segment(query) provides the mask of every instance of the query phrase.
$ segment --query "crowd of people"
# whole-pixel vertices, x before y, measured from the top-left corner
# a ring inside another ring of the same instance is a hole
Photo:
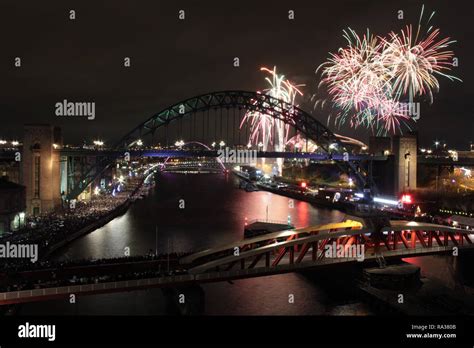
[[[108,259],[86,260],[88,259],[68,261],[40,261],[32,268],[22,269],[15,265],[16,269],[14,273],[12,268],[0,275],[0,292],[27,290],[54,287],[91,284],[97,283],[150,278],[156,278],[167,276],[186,274],[186,271],[179,265],[179,258],[187,254],[185,253],[172,253],[170,254],[164,254],[139,256],[121,257]],[[127,267],[121,267],[119,271],[115,269],[106,274],[98,268],[94,271],[81,272],[79,267],[112,265],[117,264],[124,264],[132,262],[145,262],[147,261],[156,261],[151,268],[147,266],[145,270],[124,271]],[[44,276],[35,276],[34,271],[41,271]],[[75,274],[69,275],[68,268],[74,269]],[[23,274],[26,270],[27,274]]]
[[[82,230],[94,227],[94,224],[102,220],[121,207],[125,207],[128,202],[137,198],[137,196],[142,195],[146,189],[142,186],[143,180],[133,178],[126,187],[119,192],[114,192],[114,194],[103,194],[93,195],[90,201],[78,201],[72,206],[38,216],[27,217],[25,223],[24,227],[14,233],[6,234],[0,236],[0,244],[4,245],[8,242],[12,244],[22,245],[26,244],[38,246],[38,254],[40,261],[48,254],[52,247],[65,240]],[[34,267],[29,259],[24,259],[17,258],[13,259],[5,259],[0,269]]]
[[[142,177],[130,178],[125,188],[122,184],[121,190],[114,190],[113,194],[94,194],[89,201],[76,201],[74,206],[26,219],[24,227],[13,233],[0,235],[0,244],[37,245],[38,249],[39,259],[33,263],[28,258],[9,258],[3,259],[0,268],[0,292],[75,285],[159,277],[187,273],[180,266],[178,260],[187,253],[155,254],[152,249],[145,255],[92,260],[90,259],[59,261],[54,261],[46,257],[53,247],[86,229],[96,228],[98,221],[103,221],[114,212],[146,194],[152,185],[144,184]],[[132,262],[153,262],[153,267],[144,269],[134,267],[124,268],[126,272],[119,272],[115,269],[106,267],[119,264],[128,264]],[[89,269],[85,271],[88,266],[97,266],[97,271]]]
[[[145,255],[141,255],[127,256],[111,258],[91,259],[56,260],[51,260],[47,259],[39,261],[35,263],[23,263],[13,262],[9,265],[8,260],[5,264],[6,267],[0,268],[0,277],[23,272],[32,272],[40,270],[49,270],[53,271],[57,269],[64,270],[71,268],[120,264],[133,262],[162,261],[166,261],[171,260],[171,262],[177,261],[180,258],[190,254],[190,252],[174,252],[167,254],[156,254],[151,250]]]

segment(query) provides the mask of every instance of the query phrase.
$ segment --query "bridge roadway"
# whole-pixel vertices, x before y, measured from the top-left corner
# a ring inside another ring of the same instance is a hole
[[[175,157],[218,157],[217,150],[204,150],[206,149],[194,150],[162,149],[144,149],[142,150],[128,150],[131,156],[140,157],[156,157],[160,158]],[[343,160],[342,154],[333,154],[331,158],[328,154],[321,154],[306,152],[285,152],[257,151],[257,157],[262,158],[308,158],[318,160],[329,160],[327,159]],[[453,161],[452,157],[432,157],[417,155],[417,162],[421,164],[442,165],[469,166],[474,166],[474,157],[459,157],[457,161]],[[80,157],[93,156],[97,156],[117,158],[122,157],[125,151],[80,149],[70,148],[64,148],[59,151],[62,156],[75,156]],[[387,160],[389,156],[377,156],[366,154],[361,154],[357,155],[349,154],[349,161],[364,161],[368,160],[381,161]],[[0,150],[0,159],[5,160],[14,161],[16,150]]]
[[[170,157],[174,158],[195,157],[218,157],[217,150],[187,150],[165,149],[145,149],[143,150],[130,150],[128,151],[132,157],[148,157],[165,158]],[[331,160],[343,161],[343,155],[339,154],[331,154],[333,155],[304,152],[287,152],[257,151],[257,158],[280,158],[303,159],[311,159],[320,161]],[[126,151],[77,149],[69,148],[60,149],[61,156],[77,157],[98,156],[103,157],[118,158],[123,156]],[[453,161],[451,157],[430,157],[418,155],[417,159],[417,163],[431,165],[444,165],[465,166],[470,167],[474,166],[474,157],[460,157],[457,161]],[[349,161],[386,161],[389,156],[376,156],[368,154],[359,154],[357,155],[349,154]],[[9,161],[14,161],[17,150],[2,150],[0,153],[0,160]]]
[[[376,232],[366,220],[358,217],[349,217],[346,221],[272,233],[250,238],[185,256],[173,263],[173,270],[182,269],[178,272],[173,271],[164,276],[156,277],[147,276],[117,281],[94,282],[80,285],[52,286],[41,288],[6,292],[0,293],[0,305],[63,298],[73,294],[80,295],[127,291],[157,287],[171,287],[178,288],[188,285],[278,274],[319,267],[336,266],[343,263],[358,263],[357,256],[333,257],[325,257],[326,246],[336,245],[342,246],[346,252],[353,246],[362,248],[364,261],[427,255],[452,252],[454,247],[461,249],[473,249],[474,231],[454,228],[448,226],[400,220],[391,221]],[[150,263],[138,269],[156,272],[157,264]],[[76,268],[75,276],[79,279],[86,274]],[[50,274],[43,282],[51,281]]]
[[[99,150],[79,149],[65,148],[60,150],[61,156],[76,157],[95,157],[93,156],[103,157],[118,158],[123,157],[125,152],[129,153],[131,157],[150,157],[165,158],[170,157],[174,158],[187,157],[218,157],[218,150],[204,150],[206,149],[194,150],[164,149],[125,150],[120,151],[114,150]],[[257,158],[306,158],[318,160],[343,160],[343,154],[331,154],[333,155],[305,152],[286,152],[264,151],[257,151]],[[387,156],[374,156],[366,154],[357,155],[349,154],[349,161],[363,161],[368,160],[383,161],[387,159]],[[15,151],[0,151],[0,159],[14,161]],[[246,153],[248,150],[241,150]]]
[[[145,149],[143,150],[129,150],[130,156],[135,157],[150,157],[165,158],[170,157],[174,158],[187,157],[219,157],[218,150],[209,150],[205,149],[193,150],[165,149]],[[343,154],[331,154],[333,155],[305,152],[287,152],[265,151],[257,151],[256,153],[258,158],[305,158],[319,160],[329,160],[331,159],[343,161]],[[74,150],[61,150],[61,155],[66,156],[102,156],[116,158],[124,156],[124,151],[105,151],[85,150],[80,149]],[[387,156],[375,156],[366,154],[354,155],[349,153],[349,161],[361,161],[368,160],[383,161],[387,159]],[[240,150],[244,153],[248,153],[248,150]]]

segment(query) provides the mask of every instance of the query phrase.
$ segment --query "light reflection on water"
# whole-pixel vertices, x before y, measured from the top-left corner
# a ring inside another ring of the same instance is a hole
[[[57,259],[106,258],[123,256],[126,247],[130,248],[131,255],[140,255],[156,248],[161,252],[174,251],[200,250],[242,238],[245,219],[267,219],[273,220],[286,221],[289,214],[293,224],[298,227],[343,220],[344,214],[338,211],[317,208],[305,202],[295,201],[291,210],[288,198],[266,192],[247,192],[238,189],[238,182],[235,177],[212,174],[189,175],[168,173],[158,177],[158,181],[154,191],[147,198],[135,202],[125,214],[115,219],[103,227],[77,240],[58,252]],[[330,295],[324,286],[324,282],[337,282],[344,288],[344,281],[336,276],[323,279],[314,279],[298,273],[291,273],[236,281],[232,284],[226,282],[202,285],[205,292],[205,314],[246,315],[362,315],[371,314],[367,306],[358,302],[338,303],[328,299]],[[99,314],[138,315],[165,314],[165,302],[161,290],[154,289],[129,293],[103,294],[79,298],[77,304],[71,305],[64,300],[27,304],[21,310],[21,314]],[[294,295],[296,301],[290,305],[287,297],[290,293]],[[184,199],[186,209],[179,209],[179,199]]]

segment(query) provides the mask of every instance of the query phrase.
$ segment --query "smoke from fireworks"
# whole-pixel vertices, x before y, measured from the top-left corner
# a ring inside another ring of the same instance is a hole
[[[250,128],[249,144],[257,144],[261,143],[262,150],[266,151],[272,144],[275,151],[283,151],[288,138],[289,125],[285,124],[283,121],[268,114],[255,111],[247,111],[242,120],[240,127],[249,122]],[[287,104],[295,105],[297,95],[301,96],[304,94],[297,88],[304,85],[295,85],[283,75],[277,74],[275,66],[272,71],[264,66],[260,70],[269,74],[271,76],[264,79],[269,83],[269,88],[257,93],[264,93],[274,98],[285,101]]]
[[[337,111],[335,123],[341,125],[347,122],[353,127],[365,126],[380,134],[394,132],[404,124],[409,127],[408,121],[414,119],[410,113],[415,98],[426,96],[433,102],[433,92],[439,90],[438,76],[461,81],[447,73],[453,65],[454,53],[447,49],[454,42],[447,38],[439,38],[440,31],[430,26],[422,38],[421,32],[424,8],[423,6],[416,32],[410,24],[398,33],[392,32],[385,37],[371,35],[368,31],[362,38],[350,27],[343,35],[349,44],[344,48],[340,48],[337,53],[331,53],[329,60],[318,67],[317,72],[321,71],[320,86],[326,86],[332,103]],[[426,26],[433,16],[434,11],[427,21]]]

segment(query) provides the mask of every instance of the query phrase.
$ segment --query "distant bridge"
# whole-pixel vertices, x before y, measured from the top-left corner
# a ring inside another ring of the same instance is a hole
[[[144,150],[131,150],[127,151],[131,157],[147,157],[166,158],[171,157],[175,158],[196,157],[218,157],[218,150],[214,150],[201,149],[197,150],[175,149],[146,149]],[[344,161],[344,155],[340,154],[313,153],[307,152],[288,152],[266,151],[257,151],[257,158],[284,158],[307,159],[312,159],[322,161],[331,160]],[[62,149],[60,155],[67,156],[96,156],[107,157],[112,160],[124,157],[124,151],[112,150],[107,150],[99,151],[95,150],[73,149]],[[387,160],[387,156],[377,156],[366,154],[348,154],[347,160],[352,161],[383,161]]]

